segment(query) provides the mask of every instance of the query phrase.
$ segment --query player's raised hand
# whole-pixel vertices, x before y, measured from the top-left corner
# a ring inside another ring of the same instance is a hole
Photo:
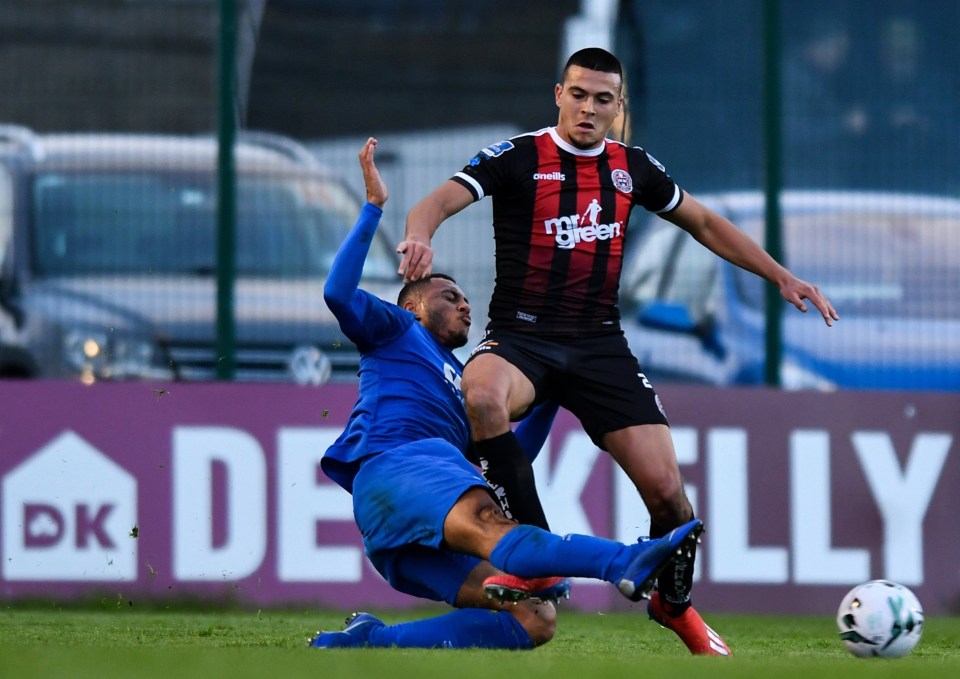
[[[403,256],[397,274],[403,276],[404,283],[420,279],[432,273],[433,250],[430,244],[416,239],[412,239],[408,237],[398,245],[396,251]]]
[[[832,326],[833,321],[839,320],[839,316],[829,300],[821,293],[818,287],[800,279],[791,276],[780,288],[781,296],[802,312],[806,312],[808,308],[803,300],[809,300],[820,312],[827,326]]]
[[[375,138],[369,137],[359,154],[359,158],[364,180],[367,201],[381,208],[389,198],[388,190],[379,173],[374,161],[375,152],[378,142]]]

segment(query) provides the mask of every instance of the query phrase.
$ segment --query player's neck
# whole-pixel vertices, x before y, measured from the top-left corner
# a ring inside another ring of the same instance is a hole
[[[555,143],[562,149],[575,155],[586,156],[597,156],[604,152],[606,143],[606,139],[602,139],[594,146],[588,149],[584,149],[580,148],[569,141],[563,136],[558,127],[555,126],[549,129],[550,134]]]

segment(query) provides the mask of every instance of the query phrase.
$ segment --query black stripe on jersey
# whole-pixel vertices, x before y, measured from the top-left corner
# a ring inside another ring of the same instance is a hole
[[[566,286],[573,249],[555,248],[554,250],[547,288],[547,295],[544,301],[544,309],[560,309],[561,296]],[[560,170],[567,178],[567,188],[572,185],[575,190],[565,190],[561,195],[558,207],[557,215],[569,215],[578,214],[577,200],[579,187],[577,183],[577,158],[565,150],[557,148],[560,159]]]
[[[495,294],[491,299],[491,312],[507,313],[507,323],[515,323],[517,309],[531,303],[524,293],[526,286],[525,278],[529,272],[529,263],[521,270],[507,260],[507,255],[511,255],[516,261],[530,263],[533,230],[530,226],[537,200],[536,182],[532,180],[532,175],[538,170],[540,162],[538,148],[534,138],[530,137],[522,143],[518,141],[511,153],[518,155],[522,152],[523,161],[517,163],[516,184],[518,188],[509,194],[509,199],[493,200],[493,225],[503,224],[504,236],[509,235],[511,244],[509,248],[496,240],[495,282],[494,293],[498,286],[516,285],[521,298],[507,300],[507,305],[495,304],[498,300]],[[498,208],[507,213],[502,215]],[[518,215],[522,220],[518,224]]]
[[[601,312],[606,306],[588,302],[600,300],[604,301],[603,292],[608,268],[611,264],[610,255],[610,249],[613,239],[594,241],[595,249],[586,297],[587,302],[581,311],[580,318],[580,327],[594,327],[607,318],[601,318]],[[600,202],[603,215],[614,215],[611,219],[615,219],[617,214],[616,191],[613,185],[608,153],[604,153],[597,157],[597,170],[601,188]]]

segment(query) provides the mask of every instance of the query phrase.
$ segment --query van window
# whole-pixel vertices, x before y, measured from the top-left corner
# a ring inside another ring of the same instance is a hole
[[[121,173],[49,173],[38,176],[32,184],[32,248],[35,276],[46,277],[105,275],[212,275],[216,272],[217,224],[217,192],[215,176],[179,173],[129,172]],[[237,189],[236,268],[238,276],[276,278],[305,278],[326,276],[338,247],[354,223],[360,206],[344,187],[322,178],[239,176]],[[393,253],[383,240],[375,240],[364,271],[366,278],[393,279],[395,268]]]
[[[628,306],[641,306],[656,299],[660,288],[665,265],[672,251],[676,246],[676,240],[679,234],[677,229],[670,224],[658,219],[647,222],[638,242],[629,244],[625,261],[629,263],[624,269],[621,286],[624,291],[621,298]]]
[[[628,251],[622,284],[624,291],[623,299],[626,308],[641,307],[653,301],[673,302],[686,306],[695,320],[699,320],[712,311],[714,282],[716,273],[715,256],[680,229],[655,215],[650,215],[641,228],[642,238]]]
[[[677,247],[674,252],[665,269],[658,296],[661,300],[680,304],[687,307],[695,321],[700,321],[708,312],[712,311],[713,288],[716,272],[716,257],[706,248],[681,231]]]
[[[832,213],[786,214],[784,221],[784,248],[788,267],[800,278],[816,282],[842,315],[869,315],[906,318],[953,319],[960,317],[960,225],[955,214],[894,213],[863,210]],[[735,273],[739,295],[749,305],[758,309],[764,308],[762,280],[738,268]],[[746,224],[748,228],[759,230],[759,226]]]
[[[0,165],[0,264],[5,260],[7,248],[9,247],[12,230],[13,201],[12,188],[12,179],[8,170],[2,165]]]

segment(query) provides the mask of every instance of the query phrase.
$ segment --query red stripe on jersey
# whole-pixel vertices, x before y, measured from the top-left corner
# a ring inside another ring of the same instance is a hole
[[[616,170],[628,171],[625,147],[619,144],[607,144],[607,156],[569,156],[562,166],[560,150],[548,134],[536,138],[538,175],[551,178],[569,172],[573,163],[575,176],[562,180],[548,179],[537,181],[530,240],[520,305],[534,314],[545,313],[553,318],[551,324],[557,328],[569,325],[571,329],[582,328],[581,323],[595,324],[617,317],[616,305],[623,252],[623,240],[632,202],[632,192],[611,188],[612,175],[606,173]],[[577,191],[571,195],[573,185]]]
[[[577,156],[576,161],[576,179],[577,185],[576,202],[576,234],[574,246],[570,252],[570,259],[563,294],[564,301],[570,306],[565,310],[574,318],[582,318],[583,312],[592,307],[598,301],[597,296],[599,291],[589,289],[597,257],[598,246],[602,241],[597,238],[598,227],[603,229],[609,218],[602,206],[598,161],[597,156]]]
[[[550,336],[584,336],[616,329],[619,317],[617,305],[627,225],[632,206],[639,204],[649,210],[662,208],[677,190],[674,182],[643,150],[608,141],[600,155],[582,155],[558,145],[548,130],[516,137],[509,151],[464,168],[464,173],[476,175],[494,201],[497,279],[490,305],[490,320],[495,326]]]
[[[540,306],[544,294],[547,290],[556,246],[555,237],[547,234],[543,225],[548,220],[557,216],[559,209],[560,190],[562,185],[560,181],[538,181],[536,185],[536,194],[531,224],[532,228],[525,278],[523,284],[523,293],[520,306],[535,309]],[[560,159],[559,150],[548,134],[542,134],[536,140],[538,165],[536,173],[548,175],[554,172],[560,173]]]
[[[622,225],[621,237],[610,241],[609,260],[601,299],[606,300],[616,301],[618,293],[623,260],[624,245],[628,220],[633,204],[633,198],[630,192],[615,190],[616,204],[614,219]],[[617,170],[629,171],[626,149],[622,144],[608,143],[606,145],[611,173]]]

